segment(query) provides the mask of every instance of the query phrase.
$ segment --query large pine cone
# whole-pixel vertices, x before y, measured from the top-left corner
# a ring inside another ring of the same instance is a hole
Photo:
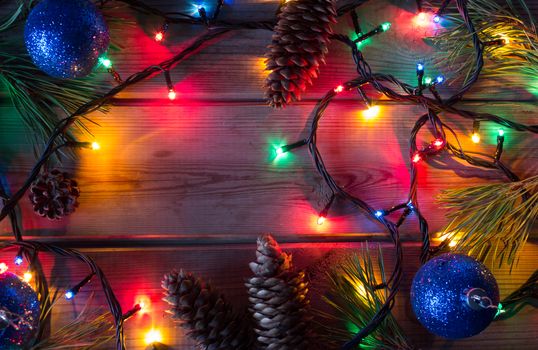
[[[68,174],[57,169],[55,169],[49,172],[45,171],[39,175],[30,187],[30,191],[29,198],[33,205],[34,211],[39,215],[53,220],[58,219],[73,213],[78,206],[78,198],[80,194],[77,182],[70,178]]]
[[[196,279],[192,274],[181,271],[173,271],[163,277],[162,287],[165,291],[165,299],[162,299],[172,306],[167,312],[171,314],[173,318],[181,322],[182,327],[189,330],[189,336],[196,341],[201,349],[212,350],[253,350],[253,337],[246,317],[241,317],[233,312],[231,305],[226,302],[223,297],[200,279]]]
[[[300,100],[301,94],[305,89],[307,85],[312,83],[312,79],[317,78],[320,64],[325,64],[325,56],[328,50],[329,37],[332,33],[331,24],[336,22],[336,12],[333,0],[296,0],[287,2],[280,12],[278,22],[274,30],[273,41],[266,56],[266,70],[272,71],[266,81],[266,96],[270,105],[274,107],[282,107],[293,101]]]
[[[255,276],[249,279],[246,285],[248,289],[251,312],[256,323],[255,328],[259,348],[275,350],[297,350],[309,348],[307,340],[310,332],[310,318],[308,314],[309,301],[307,297],[308,289],[304,272],[298,273],[291,271],[291,257],[282,251],[271,235],[263,235],[258,239],[257,260],[251,263],[250,267]]]

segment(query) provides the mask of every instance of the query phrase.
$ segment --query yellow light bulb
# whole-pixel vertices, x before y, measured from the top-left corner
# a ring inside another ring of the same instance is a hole
[[[480,135],[476,132],[472,134],[471,138],[473,143],[477,143],[476,144],[480,142]]]
[[[378,106],[372,106],[362,112],[362,117],[363,115],[364,119],[369,120],[376,118],[379,114],[380,110],[380,107]]]
[[[92,150],[99,150],[101,147],[99,143],[97,142],[93,142],[91,146]]]
[[[151,329],[151,330],[147,332],[144,339],[145,339],[145,343],[146,345],[150,345],[156,343],[162,343],[163,339],[162,334],[159,330],[153,329]]]
[[[24,281],[28,283],[29,282],[30,282],[32,278],[32,274],[29,272],[25,272],[23,276]]]
[[[450,246],[448,247],[455,247],[457,245],[457,241],[455,240],[451,240],[448,245]]]

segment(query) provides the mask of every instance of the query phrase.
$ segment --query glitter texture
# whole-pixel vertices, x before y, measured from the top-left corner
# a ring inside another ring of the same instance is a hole
[[[27,49],[35,65],[51,76],[63,78],[73,78],[86,76],[90,73],[97,62],[99,56],[107,50],[109,42],[109,32],[103,17],[92,3],[86,0],[43,0],[32,10],[27,20],[25,28],[25,41]]]
[[[444,338],[455,339],[468,337],[478,334],[491,323],[496,313],[494,308],[474,310],[467,304],[466,292],[472,288],[482,288],[495,306],[499,303],[499,293],[496,281],[491,272],[481,263],[466,255],[447,253],[434,258],[423,265],[414,278],[411,290],[411,301],[414,312],[421,324],[431,332]]]
[[[34,341],[38,330],[40,311],[40,305],[35,292],[29,285],[14,274],[9,272],[0,274],[0,349],[5,350],[15,350],[28,349],[31,342]]]

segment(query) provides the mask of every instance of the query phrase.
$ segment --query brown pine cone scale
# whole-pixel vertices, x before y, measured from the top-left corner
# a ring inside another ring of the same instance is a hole
[[[265,82],[266,96],[270,105],[274,107],[282,107],[301,98],[301,95],[318,75],[320,65],[325,63],[325,56],[328,51],[328,46],[332,32],[331,24],[336,23],[336,10],[333,0],[297,0],[287,2],[283,7],[274,30],[272,42],[266,55],[266,70],[272,71]]]
[[[248,280],[246,284],[249,296],[250,310],[255,323],[254,330],[257,335],[257,344],[259,349],[282,350],[292,350],[309,349],[308,339],[310,332],[310,318],[308,314],[309,301],[307,297],[308,289],[304,272],[296,272],[292,271],[291,257],[282,251],[271,235],[263,235],[258,240],[257,258],[255,262],[250,263],[250,267],[255,275]]]
[[[78,198],[80,194],[77,182],[71,178],[68,174],[57,169],[53,169],[51,172],[46,171],[42,172],[30,186],[29,194],[29,198],[33,206],[33,210],[39,215],[53,220],[62,218],[73,213],[78,206]]]
[[[217,293],[211,286],[196,278],[192,274],[181,271],[173,271],[163,277],[162,287],[165,291],[164,301],[171,305],[167,312],[171,314],[173,319],[180,321],[181,326],[189,331],[188,335],[197,342],[199,348],[207,350],[253,350],[253,336],[247,318],[233,312],[231,305],[227,303],[223,296]]]

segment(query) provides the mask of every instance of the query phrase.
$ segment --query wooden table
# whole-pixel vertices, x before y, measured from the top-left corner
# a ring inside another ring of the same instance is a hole
[[[228,34],[206,46],[171,71],[178,98],[169,102],[163,77],[159,75],[120,94],[106,115],[96,113],[91,116],[100,126],[88,125],[102,149],[98,152],[82,151],[77,160],[63,165],[78,179],[81,188],[80,209],[67,219],[53,223],[34,215],[27,200],[21,202],[26,234],[84,250],[96,259],[110,280],[125,311],[142,296],[151,300],[150,312],[126,322],[128,349],[144,349],[143,335],[150,327],[162,328],[166,343],[175,349],[193,349],[193,343],[165,316],[160,287],[161,276],[172,268],[184,268],[212,281],[237,307],[246,305],[245,277],[249,277],[248,262],[254,259],[256,236],[269,231],[292,253],[298,267],[311,270],[314,305],[320,305],[321,275],[339,257],[359,249],[363,241],[382,242],[388,266],[394,262],[393,251],[382,228],[346,203],[335,203],[325,224],[316,225],[316,217],[327,201],[328,190],[321,183],[305,148],[275,162],[273,158],[274,147],[305,137],[315,102],[327,91],[357,75],[348,50],[339,43],[332,43],[326,65],[302,101],[279,111],[266,107],[261,86],[265,78],[263,55],[272,33],[261,30],[244,30]],[[368,122],[359,116],[364,107],[357,95],[347,92],[332,102],[321,125],[319,144],[329,168],[341,183],[381,209],[405,200],[409,184],[408,139],[411,128],[422,109],[380,100],[381,116]],[[529,306],[512,319],[493,324],[485,332],[470,339],[452,342],[430,335],[416,321],[409,305],[409,285],[418,266],[419,237],[417,222],[414,217],[401,228],[405,246],[405,280],[394,313],[413,343],[424,349],[536,349],[538,342],[538,314]],[[415,2],[406,2],[400,6],[382,1],[371,2],[359,9],[362,26],[369,27],[391,20],[392,30],[376,37],[363,51],[373,69],[392,74],[405,81],[413,83],[417,59],[431,57],[431,50],[421,40],[428,32],[411,26]],[[112,31],[112,40],[124,46],[122,52],[109,52],[116,68],[124,77],[167,59],[187,45],[203,28],[172,25],[163,45],[153,41],[153,33],[161,24],[158,19],[131,14],[138,25]],[[470,167],[444,154],[419,167],[419,200],[433,233],[440,231],[447,220],[434,199],[441,189],[504,181],[498,172]],[[461,107],[497,114],[528,125],[538,123],[536,98],[529,87],[537,82],[523,82],[519,88],[506,89],[497,81],[482,80],[467,96]],[[34,161],[29,140],[30,132],[23,126],[4,90],[0,90],[0,168],[13,190],[21,185]],[[521,178],[538,174],[537,136],[507,130],[504,159]],[[506,268],[495,270],[502,297],[515,290],[538,267],[536,234],[523,250],[520,263],[511,275]],[[237,0],[223,8],[223,19],[273,19],[277,1]],[[472,123],[456,116],[448,117],[467,149],[495,152],[495,124],[481,124],[483,142],[475,146],[471,141]],[[44,257],[47,273],[53,276],[54,285],[63,288],[81,280],[87,272],[72,262]],[[79,311],[92,291],[96,291],[94,303],[103,302],[97,286],[85,288],[73,303],[63,302],[56,307],[55,320],[65,320]],[[166,11],[182,11],[193,4],[169,0],[144,0]],[[352,30],[349,17],[342,17],[335,31],[348,33]],[[0,231],[7,240],[12,235],[8,222],[2,222]],[[529,1],[531,9],[537,14],[538,1]],[[99,78],[114,83],[105,72]],[[13,251],[0,257],[12,260]],[[448,95],[454,89],[448,86],[443,93]]]

